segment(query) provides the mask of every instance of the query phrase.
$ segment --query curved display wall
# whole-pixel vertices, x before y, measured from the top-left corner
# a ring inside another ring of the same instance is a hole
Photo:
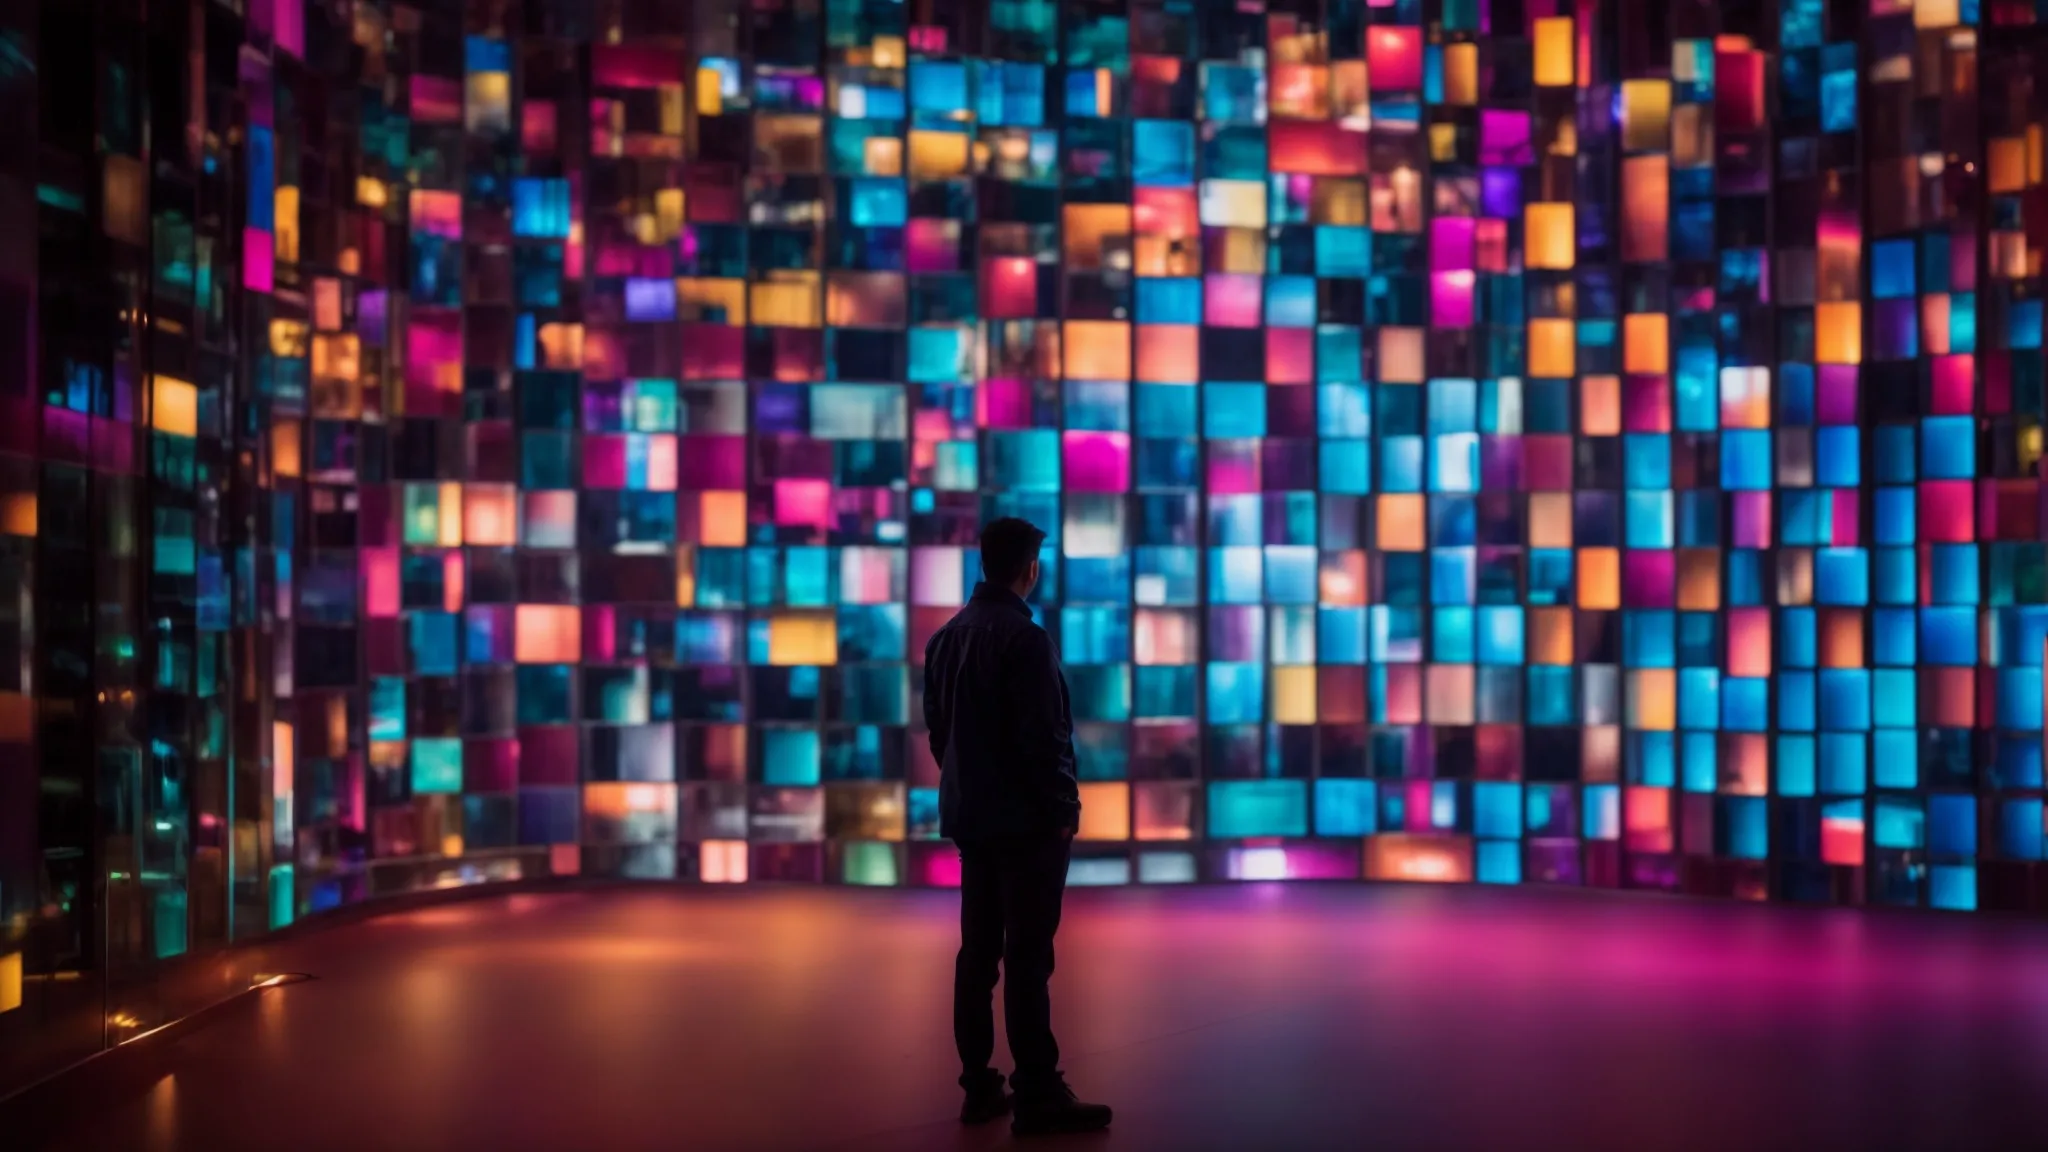
[[[974,583],[979,522],[1019,514],[1050,531],[1037,610],[1066,657],[1086,806],[1075,883],[1346,877],[1613,886],[1831,902],[2038,910],[2043,904],[2043,263],[2048,217],[2035,4],[2018,0],[1118,0],[454,0],[149,4],[64,0],[10,16],[0,60],[0,632],[0,1018],[83,972],[108,980],[383,892],[546,874],[938,885],[955,877],[919,717],[917,653]]]

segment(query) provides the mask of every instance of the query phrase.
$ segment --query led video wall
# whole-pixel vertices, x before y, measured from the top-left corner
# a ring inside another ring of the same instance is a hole
[[[274,425],[311,518],[295,581],[296,829],[303,902],[544,852],[551,871],[943,885],[957,865],[935,833],[936,769],[917,723],[918,652],[975,580],[977,523],[1020,514],[1050,531],[1037,611],[1065,655],[1085,800],[1076,882],[1323,877],[1588,884],[1973,907],[1986,863],[2041,859],[2044,567],[2039,500],[2042,127],[2030,85],[1980,93],[1980,22],[2031,19],[2031,5],[1894,0],[1770,4],[1364,0],[1236,5],[827,1],[761,5],[471,5],[461,26],[419,17],[379,97],[358,89],[359,148],[326,209],[389,226],[355,269],[299,267],[309,306],[279,344],[306,353],[303,415]],[[286,176],[251,185],[289,230]],[[306,722],[310,700],[347,714],[346,728]]]
[[[2043,244],[2048,244],[2048,51],[2032,0],[1130,0],[425,0],[259,1],[157,29],[132,87],[157,154],[105,93],[77,176],[42,142],[37,385],[6,448],[29,493],[0,514],[45,595],[99,607],[12,621],[24,651],[84,627],[96,679],[50,656],[7,699],[70,699],[111,726],[5,709],[50,776],[98,758],[135,781],[109,898],[156,956],[392,891],[544,874],[946,886],[958,860],[937,834],[937,769],[919,722],[920,652],[978,578],[978,525],[1022,515],[1049,531],[1035,610],[1066,660],[1085,810],[1071,878],[1079,885],[1299,878],[1565,884],[1830,902],[2041,910],[2044,888]],[[56,241],[73,221],[125,286],[127,342],[77,339]]]

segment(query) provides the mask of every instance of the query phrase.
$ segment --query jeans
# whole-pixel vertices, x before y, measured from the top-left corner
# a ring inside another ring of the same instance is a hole
[[[992,996],[1000,963],[1004,976],[1004,1003],[1009,1043],[1016,1070],[1010,1081],[1020,1096],[1049,1091],[1059,1082],[1059,1052],[1050,1024],[1049,980],[1054,970],[1054,938],[1059,922],[1072,841],[1062,838],[960,843],[962,865],[962,944],[956,962],[954,1025],[956,1043],[963,1067],[962,1086],[972,1088],[1001,1080],[990,1068],[994,1044]]]

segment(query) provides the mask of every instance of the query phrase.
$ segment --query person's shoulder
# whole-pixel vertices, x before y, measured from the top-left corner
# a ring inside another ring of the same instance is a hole
[[[1049,650],[1051,646],[1051,635],[1035,620],[1024,618],[1017,621],[1010,629],[1010,643],[1012,647],[1030,651]]]

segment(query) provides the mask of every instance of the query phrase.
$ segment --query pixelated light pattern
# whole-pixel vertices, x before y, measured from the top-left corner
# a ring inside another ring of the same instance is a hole
[[[2041,123],[2038,102],[1979,98],[1979,26],[2032,20],[2027,4],[1796,0],[1729,13],[1704,0],[1346,0],[1238,5],[801,0],[772,6],[471,5],[466,20],[392,15],[391,86],[363,92],[354,211],[385,230],[381,252],[293,273],[341,306],[309,317],[298,446],[313,538],[295,543],[291,820],[301,910],[409,887],[542,872],[895,885],[950,884],[958,865],[936,833],[937,772],[917,719],[922,645],[972,588],[978,523],[1020,514],[1050,531],[1035,611],[1065,654],[1085,798],[1077,883],[1310,878],[1555,883],[1957,907],[2022,898],[2043,852],[2041,667],[2048,612],[2039,512]],[[290,223],[278,217],[271,276],[285,277]]]
[[[232,83],[244,126],[220,148],[245,211],[155,280],[245,317],[233,363],[162,356],[44,393],[42,455],[132,423],[148,476],[138,690],[186,698],[148,762],[232,762],[233,805],[186,826],[187,798],[144,788],[143,821],[164,810],[177,868],[142,870],[158,954],[182,951],[188,887],[228,868],[240,934],[388,892],[549,874],[917,886],[957,883],[919,708],[922,646],[972,589],[982,521],[1023,515],[1049,531],[1034,609],[1066,660],[1083,797],[1075,883],[1344,879],[1556,884],[1955,909],[2048,907],[2044,810],[2043,247],[2048,244],[2048,46],[2035,0],[988,0],[700,0],[693,4],[573,0],[254,2]],[[141,161],[111,156],[95,203],[109,235],[183,250],[172,200],[124,201]],[[0,496],[0,532],[38,538],[37,502]],[[53,185],[37,210],[74,212]]]

